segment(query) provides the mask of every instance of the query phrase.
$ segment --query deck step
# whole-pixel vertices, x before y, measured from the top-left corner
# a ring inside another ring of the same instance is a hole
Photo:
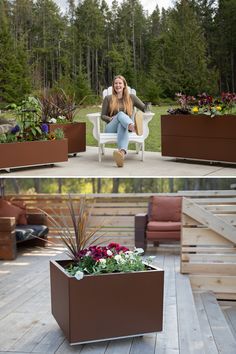
[[[205,351],[205,348],[201,330],[197,313],[194,299],[190,282],[188,275],[184,275],[177,273],[176,276],[176,285],[177,307],[177,311],[179,331],[179,344],[180,354],[208,354],[209,352]]]
[[[215,296],[212,292],[206,292],[198,293],[194,293],[194,298],[198,315],[200,325],[204,342],[205,349],[206,353],[217,354],[219,353],[224,354],[236,354],[236,340],[219,305]]]

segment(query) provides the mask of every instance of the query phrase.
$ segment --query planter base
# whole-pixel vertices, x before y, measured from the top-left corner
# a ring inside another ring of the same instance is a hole
[[[117,340],[124,339],[128,338],[141,337],[145,335],[148,335],[156,332],[151,332],[149,333],[142,333],[134,335],[122,336],[118,337],[108,338],[98,340],[86,341],[74,343],[70,343],[70,345],[79,345],[93,343],[97,343],[109,340],[109,341],[112,340]]]

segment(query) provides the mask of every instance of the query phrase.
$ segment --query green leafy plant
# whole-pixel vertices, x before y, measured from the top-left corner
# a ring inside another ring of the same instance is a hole
[[[59,140],[60,140],[64,138],[64,131],[62,129],[58,128],[56,128],[54,132],[55,138]]]
[[[62,129],[58,128],[56,129],[54,133],[49,133],[48,129],[48,125],[45,123],[28,122],[24,127],[20,123],[15,125],[10,132],[4,134],[0,134],[0,143],[22,142],[26,141],[59,140],[63,139],[64,137],[64,133]]]

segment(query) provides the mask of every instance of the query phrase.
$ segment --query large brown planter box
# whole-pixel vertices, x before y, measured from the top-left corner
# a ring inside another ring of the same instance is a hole
[[[62,139],[60,140],[34,141],[29,142],[3,143],[0,144],[0,168],[11,168],[27,166],[36,165],[52,164],[54,163],[66,161],[68,160],[68,152],[67,139]]]
[[[154,332],[162,330],[163,312],[163,293],[164,271],[154,267],[151,270],[139,272],[106,274],[94,276],[95,275],[87,275],[82,280],[78,280],[74,277],[70,276],[65,272],[64,267],[69,261],[51,261],[50,264],[52,313],[70,344],[75,344],[140,335],[147,333]]]
[[[236,115],[227,115],[211,117],[206,115],[163,115],[161,118],[161,135],[162,143],[161,148],[162,156],[167,156],[179,158],[186,158],[212,161],[236,163]]]
[[[86,123],[84,122],[72,122],[74,123],[56,124],[49,124],[49,132],[51,132],[55,131],[55,129],[59,128],[63,130],[64,134],[64,135],[68,140],[68,153],[71,154],[75,154],[79,152],[83,152],[86,151]]]

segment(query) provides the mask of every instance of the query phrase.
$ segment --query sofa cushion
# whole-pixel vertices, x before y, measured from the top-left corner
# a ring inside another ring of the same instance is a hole
[[[149,221],[147,225],[147,230],[150,231],[180,231],[181,229],[181,223],[179,222],[171,222],[169,221],[165,222],[153,221]]]
[[[181,220],[181,219],[182,197],[172,196],[153,196],[150,198],[149,209],[149,221],[170,221],[177,222]]]
[[[24,201],[22,201],[10,200],[10,203],[15,206],[20,208],[21,210],[22,208],[23,214],[20,215],[18,222],[19,225],[25,225],[27,224],[26,209],[26,205]]]
[[[23,241],[27,240],[32,239],[35,237],[33,236],[42,237],[43,237],[47,235],[48,231],[48,227],[44,225],[17,225],[16,228],[16,240],[19,241]]]
[[[24,210],[24,209],[12,204],[11,202],[7,201],[2,198],[0,198],[0,217],[15,217],[16,221],[16,224],[26,225],[27,223],[26,214],[26,210]]]

